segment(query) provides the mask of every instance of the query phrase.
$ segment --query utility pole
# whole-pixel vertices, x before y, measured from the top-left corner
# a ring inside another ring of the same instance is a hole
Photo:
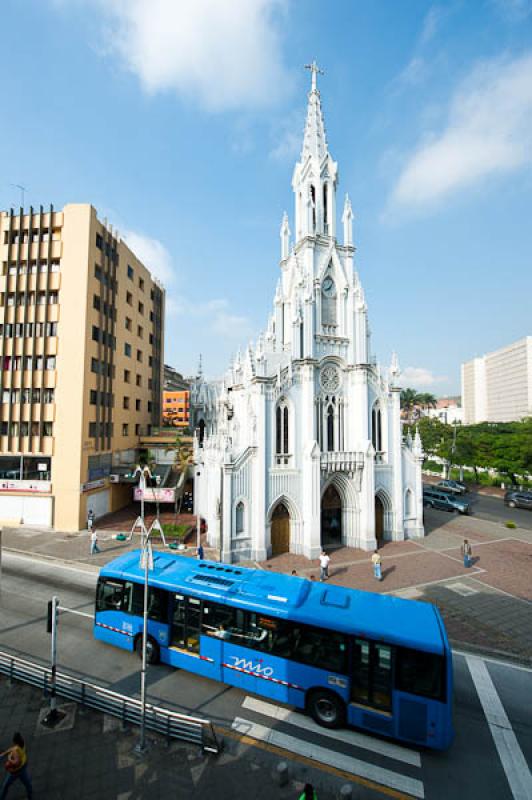
[[[53,728],[59,722],[64,718],[65,714],[57,710],[56,681],[57,683],[57,637],[58,617],[59,597],[54,595],[48,606],[48,615],[47,630],[52,634],[51,643],[51,674],[50,697],[50,707],[49,711],[42,721],[45,726]]]

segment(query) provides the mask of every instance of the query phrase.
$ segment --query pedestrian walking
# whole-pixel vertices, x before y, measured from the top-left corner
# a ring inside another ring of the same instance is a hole
[[[464,567],[469,568],[472,562],[472,549],[470,544],[467,539],[465,539],[461,548],[461,552],[463,557],[463,561]]]
[[[92,509],[89,509],[87,517],[87,529],[89,533],[91,533],[93,529],[94,525],[94,513]]]
[[[327,580],[329,576],[328,571],[329,564],[330,562],[330,558],[326,552],[323,549],[319,557],[320,569],[320,580],[322,581]]]
[[[374,552],[371,560],[372,560],[374,572],[374,576],[377,580],[382,581],[382,576],[381,567],[382,561],[381,557],[376,548]]]
[[[292,577],[293,576],[297,576],[297,572],[294,568],[291,572]]]
[[[97,535],[96,530],[92,530],[90,537],[90,543],[91,541],[90,550],[90,554],[93,555],[101,552],[101,551],[98,545],[98,539]]]
[[[199,560],[203,560],[204,558],[204,551],[202,545],[200,544],[197,548],[197,557]]]
[[[6,750],[0,754],[0,757],[6,757],[5,767],[7,774],[3,784],[0,796],[0,800],[4,800],[7,796],[10,787],[15,781],[20,780],[23,784],[26,790],[27,796],[31,800],[32,796],[32,783],[27,768],[27,754],[24,740],[21,734],[17,732],[13,736],[12,745]]]
[[[314,788],[311,783],[306,783],[303,790],[303,793],[300,795],[299,800],[318,800],[316,792]]]

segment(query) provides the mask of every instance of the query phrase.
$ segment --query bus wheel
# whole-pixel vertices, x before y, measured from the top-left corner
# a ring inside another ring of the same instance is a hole
[[[160,654],[158,645],[152,637],[148,637],[146,645],[146,659],[148,664],[155,664],[159,662],[160,658]],[[135,644],[135,650],[140,659],[142,659],[142,642],[143,638],[140,634],[136,639]]]
[[[345,717],[345,706],[341,699],[334,693],[324,690],[318,690],[311,693],[307,702],[307,708],[310,714],[317,723],[324,727],[331,728],[335,728],[339,727],[344,723]]]

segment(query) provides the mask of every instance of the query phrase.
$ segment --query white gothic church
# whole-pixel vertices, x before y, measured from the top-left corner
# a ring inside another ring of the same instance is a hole
[[[400,417],[400,390],[396,384],[399,372],[395,355],[386,374],[371,353],[365,296],[354,262],[353,211],[346,195],[342,217],[342,244],[337,237],[336,195],[338,186],[338,167],[328,150],[317,82],[318,69],[314,63],[302,150],[292,178],[295,206],[293,242],[286,213],[281,224],[281,274],[266,330],[231,365],[222,381],[206,382],[200,373],[192,389],[191,405],[195,427],[195,510],[207,520],[209,545],[219,548],[223,561],[259,560],[287,551],[316,559],[322,547],[344,545],[372,551],[380,541],[424,536],[421,476],[422,450],[419,436],[403,441]]]

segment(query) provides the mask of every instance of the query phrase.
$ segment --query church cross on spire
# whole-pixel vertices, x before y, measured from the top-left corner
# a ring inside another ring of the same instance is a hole
[[[305,69],[311,70],[312,75],[312,79],[311,92],[317,92],[317,74],[323,75],[324,71],[318,67],[315,58],[312,63],[305,65]]]

